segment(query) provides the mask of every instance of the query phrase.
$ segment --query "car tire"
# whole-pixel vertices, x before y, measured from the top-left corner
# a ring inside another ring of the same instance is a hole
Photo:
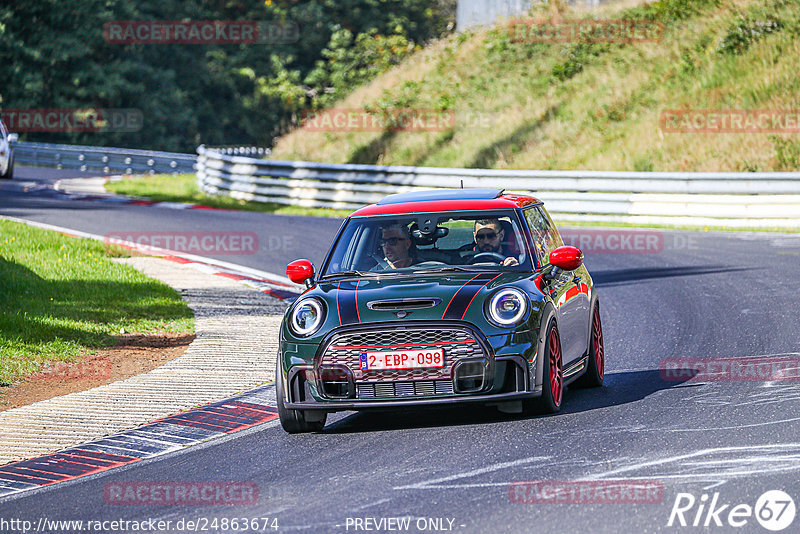
[[[591,328],[586,372],[576,381],[576,385],[583,387],[599,387],[603,385],[605,365],[605,359],[603,335],[599,307],[599,302],[595,302],[591,316],[590,328]]]
[[[528,410],[541,414],[551,414],[560,411],[563,395],[563,364],[560,337],[555,320],[551,318],[546,329],[547,335],[544,346],[544,357],[542,377],[542,393],[540,397],[528,403]]]
[[[327,418],[327,414],[323,414],[321,419],[310,421],[306,419],[306,412],[301,410],[287,409],[284,404],[284,396],[285,388],[284,384],[283,373],[280,367],[280,354],[276,366],[276,399],[277,409],[282,427],[287,433],[298,433],[317,432],[323,429]]]
[[[14,169],[14,156],[12,152],[9,158],[8,165],[5,173],[0,175],[0,179],[6,179],[10,180],[13,179]]]

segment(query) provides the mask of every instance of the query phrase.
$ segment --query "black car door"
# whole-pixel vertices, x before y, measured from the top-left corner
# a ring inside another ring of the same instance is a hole
[[[589,311],[588,287],[580,274],[586,269],[581,267],[573,271],[563,271],[549,283],[549,289],[556,308],[556,314],[562,346],[562,357],[564,367],[582,357],[587,349],[587,335]],[[550,252],[564,244],[557,230],[545,211],[538,205],[524,211],[532,241],[541,265],[548,265]]]

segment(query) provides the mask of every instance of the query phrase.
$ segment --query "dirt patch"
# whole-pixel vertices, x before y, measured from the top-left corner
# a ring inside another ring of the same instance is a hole
[[[86,355],[77,362],[56,364],[40,372],[13,386],[0,388],[0,411],[27,405],[43,400],[104,385],[149,371],[183,354],[196,335],[184,333],[162,333],[157,335],[131,334],[116,337],[118,341],[117,345],[109,348],[98,350],[96,354]]]

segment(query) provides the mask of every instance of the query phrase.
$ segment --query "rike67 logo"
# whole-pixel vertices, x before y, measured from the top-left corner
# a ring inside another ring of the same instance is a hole
[[[702,527],[706,530],[710,527],[742,527],[749,524],[753,518],[764,528],[771,531],[782,531],[788,528],[794,521],[796,513],[795,503],[791,496],[780,490],[771,490],[762,494],[756,501],[754,506],[744,503],[734,505],[721,502],[719,493],[715,492],[712,497],[704,493],[699,499],[689,493],[678,493],[672,507],[667,526],[681,526]]]

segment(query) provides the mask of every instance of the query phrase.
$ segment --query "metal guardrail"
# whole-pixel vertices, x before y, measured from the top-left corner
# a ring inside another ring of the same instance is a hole
[[[800,227],[800,172],[745,173],[614,172],[604,171],[526,171],[359,165],[267,160],[235,154],[267,155],[267,150],[253,147],[197,148],[198,155],[129,149],[25,142],[13,145],[17,163],[104,173],[190,173],[196,169],[199,188],[209,194],[224,195],[247,200],[311,207],[355,209],[378,201],[387,194],[433,188],[498,187],[513,192],[531,193],[546,202],[549,211],[562,220],[625,222],[644,224],[680,224],[743,227]]]
[[[228,146],[224,147],[208,147],[209,150],[214,150],[214,151],[229,155],[239,155],[251,157],[258,157],[260,158],[268,156],[271,152],[269,148],[249,146]]]
[[[546,203],[548,210],[561,220],[628,222],[643,224],[676,224],[743,227],[800,227],[800,173],[773,172],[757,173],[610,172],[606,171],[524,171],[357,165],[267,160],[228,155],[201,145],[198,149],[197,175],[199,187],[208,194],[225,195],[246,200],[316,207],[355,209],[377,201],[387,194],[432,188],[497,187],[510,191],[532,193]]]
[[[25,142],[21,142],[14,145],[15,162],[20,164],[70,169],[77,169],[87,172],[100,172],[104,174],[119,173],[194,173],[197,156],[193,154],[174,153],[132,149],[90,146]]]

